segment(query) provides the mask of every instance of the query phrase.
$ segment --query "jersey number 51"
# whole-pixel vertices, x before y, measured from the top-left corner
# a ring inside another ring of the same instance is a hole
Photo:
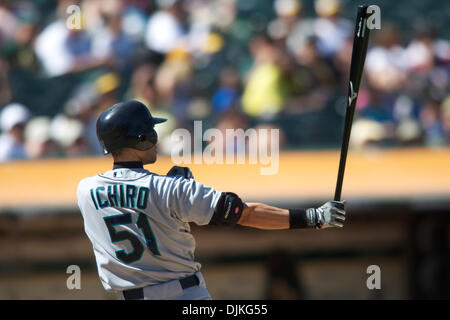
[[[108,229],[111,239],[113,243],[125,240],[129,240],[133,248],[132,252],[127,252],[124,250],[116,250],[116,257],[124,263],[129,264],[140,259],[144,251],[144,246],[136,235],[129,231],[124,230],[120,231],[115,230],[115,226],[120,225],[132,224],[132,217],[130,213],[120,214],[103,218]],[[145,240],[147,248],[155,255],[160,255],[156,240],[147,217],[144,213],[139,213],[136,223],[137,227],[142,230]]]

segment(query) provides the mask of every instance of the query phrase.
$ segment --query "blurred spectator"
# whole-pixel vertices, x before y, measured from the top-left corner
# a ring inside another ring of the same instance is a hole
[[[442,118],[443,126],[445,133],[446,141],[448,145],[450,142],[450,95],[448,95],[443,101],[441,106],[442,110]]]
[[[81,156],[90,154],[89,150],[89,146],[87,142],[83,136],[83,124],[80,120],[73,118],[67,116],[62,114],[58,114],[51,122],[50,127],[50,134],[53,139],[62,147],[63,151],[66,156]]]
[[[317,39],[317,46],[320,56],[326,58],[330,58],[340,50],[345,45],[347,38],[352,37],[353,27],[353,23],[340,16],[341,5],[340,0],[316,0],[314,3],[314,8],[318,17],[316,19],[310,18],[300,18],[296,25],[292,29],[287,38],[287,45],[292,54],[302,49],[308,39],[312,37]]]
[[[360,118],[355,120],[352,126],[350,141],[350,146],[354,148],[359,149],[370,147],[378,146],[381,142],[381,141],[387,137],[386,129],[382,124],[374,120]]]
[[[98,142],[96,132],[96,123],[98,116],[98,107],[100,95],[94,86],[90,83],[86,83],[77,88],[71,99],[65,104],[65,114],[72,118],[77,119],[83,124],[83,131],[82,136],[92,154],[102,154],[102,150],[100,145]]]
[[[407,66],[410,70],[418,72],[423,72],[431,70],[434,66],[434,60],[433,45],[435,36],[433,31],[428,27],[419,23],[419,27],[416,27],[416,32],[415,36],[409,44],[405,50],[405,61],[407,64]]]
[[[394,102],[392,97],[385,95],[378,91],[374,90],[369,93],[369,100],[365,107],[361,108],[357,111],[358,119],[354,124],[357,129],[352,128],[352,136],[355,146],[363,147],[369,145],[373,146],[379,143],[390,141],[395,137],[395,126],[392,109],[393,109]]]
[[[34,70],[37,66],[35,54],[32,46],[36,32],[38,27],[37,23],[40,17],[39,13],[35,6],[32,2],[17,1],[8,8],[5,6],[0,7],[0,16],[2,23],[2,27],[0,27],[0,40],[1,44],[0,49],[1,55],[14,65],[26,69]]]
[[[368,51],[365,66],[367,77],[371,84],[375,89],[387,92],[391,92],[400,89],[407,79],[407,62],[404,49],[401,45],[400,40],[399,30],[392,25],[385,25],[379,32],[374,35],[375,45]]]
[[[98,59],[92,55],[92,40],[88,33],[82,28],[69,29],[66,23],[67,15],[66,10],[69,5],[76,4],[76,1],[66,0],[61,0],[58,5],[57,12],[58,18],[53,22],[44,28],[41,33],[37,36],[35,46],[36,53],[44,68],[47,75],[52,76],[59,76],[68,72],[86,70],[106,63],[107,59]]]
[[[105,27],[96,32],[93,37],[92,52],[93,56],[102,59],[109,58],[111,57],[119,70],[122,70],[130,66],[133,60],[133,56],[136,51],[136,43],[124,33],[122,27],[123,20],[121,15],[118,13],[116,14],[105,17],[106,23]]]
[[[83,126],[82,139],[86,146],[81,149],[83,153],[98,154],[102,154],[103,151],[98,141],[96,130],[96,123],[99,115],[105,110],[118,102],[118,90],[120,83],[120,78],[115,72],[100,72],[94,74],[77,88],[75,89],[73,94],[69,101],[65,104],[64,114],[73,120],[78,120]],[[87,146],[87,151],[82,149]]]
[[[317,45],[317,39],[313,38],[306,39],[304,47],[295,54],[295,63],[287,73],[289,77],[290,96],[286,106],[287,112],[292,113],[301,113],[307,111],[318,111],[324,108],[328,104],[335,93],[337,82],[334,72],[330,64],[320,57]]]
[[[176,0],[156,0],[159,9],[151,15],[148,22],[145,37],[145,42],[148,48],[159,55],[163,55],[181,45],[180,41],[182,40],[186,33],[183,18],[184,14],[182,5],[182,1]]]
[[[28,108],[18,103],[11,103],[3,108],[0,115],[0,123],[2,134],[0,137],[0,162],[4,161],[28,158],[25,148],[25,143],[24,128],[31,115]]]
[[[72,58],[66,47],[66,40],[70,33],[66,26],[64,19],[59,19],[49,25],[37,36],[35,46],[36,53],[42,64],[46,73],[50,76],[57,76],[68,72],[73,66]]]
[[[254,62],[252,69],[249,73],[247,82],[245,85],[242,100],[243,110],[249,115],[253,117],[272,117],[283,109],[285,100],[285,93],[283,85],[283,76],[281,66],[277,64],[279,56],[278,50],[266,37],[256,37],[251,40],[250,49]]]
[[[50,130],[51,119],[49,117],[41,116],[33,118],[29,121],[25,128],[26,150],[30,158],[58,157],[64,155],[62,150],[56,141],[51,137]]]
[[[88,0],[83,0],[81,6],[83,16],[84,26],[88,33],[95,39],[99,37],[100,33],[107,37],[104,43],[110,43],[112,35],[116,35],[121,34],[128,41],[134,43],[138,42],[143,38],[147,21],[147,17],[144,11],[151,5],[146,1],[99,0],[94,1]],[[94,40],[94,47],[97,45]],[[137,49],[134,45],[132,49]]]
[[[276,44],[280,48],[288,55],[294,56],[296,51],[298,48],[298,42],[292,43],[290,36],[294,33],[294,29],[299,25],[299,21],[302,21],[303,8],[301,0],[275,0],[273,3],[273,8],[276,14],[276,18],[268,23],[267,30],[267,34]],[[302,27],[302,32],[305,31]]]
[[[98,101],[98,108],[96,117],[105,110],[119,101],[119,92],[121,81],[120,75],[115,72],[106,71],[99,74],[95,79],[92,84],[94,87],[94,96],[97,95]]]
[[[409,75],[408,87],[407,88],[411,95],[436,100],[443,100],[448,93],[450,85],[450,78],[448,58],[450,57],[450,43],[448,40],[438,39],[437,38],[433,29],[426,25],[418,24],[413,38],[405,50],[406,61],[408,61]],[[447,47],[449,52],[445,53],[445,49],[440,51],[438,57],[437,43],[441,49]]]
[[[226,68],[221,72],[220,79],[220,85],[214,93],[212,99],[212,103],[213,111],[219,113],[219,114],[225,111],[229,108],[235,106],[235,104],[239,102],[238,100],[240,95],[239,80],[238,75],[235,69],[231,68]]]
[[[217,128],[221,133],[223,137],[227,137],[226,130],[232,130],[241,129],[244,131],[249,128],[249,122],[245,114],[243,114],[239,109],[231,108],[226,111],[223,114],[215,124],[215,128]],[[232,150],[234,155],[235,154],[243,153],[247,152],[247,142],[245,146],[239,145],[237,139],[232,141],[224,141],[223,146],[223,153],[225,156],[228,148],[228,151]]]
[[[412,119],[405,119],[400,122],[396,128],[395,134],[397,139],[401,145],[406,146],[410,145],[414,146],[421,144],[423,140],[423,135],[422,128],[418,120]]]
[[[161,64],[156,73],[154,82],[156,93],[160,106],[163,107],[170,108],[172,113],[176,119],[179,126],[184,126],[189,119],[188,106],[191,99],[194,93],[194,84],[191,79],[193,72],[193,68],[191,64],[191,57],[186,51],[178,49],[169,52],[166,59],[163,64]]]
[[[318,39],[318,44],[317,44],[320,54],[324,57],[330,57],[342,48],[348,37],[352,36],[354,26],[350,21],[340,16],[341,4],[341,0],[314,0],[314,7],[319,19],[315,21],[314,29],[315,33]]]
[[[140,101],[152,109],[156,103],[157,99],[155,88],[155,79],[156,67],[149,63],[144,63],[137,66],[132,75],[129,88],[126,94],[126,99],[128,100],[132,99]]]
[[[239,109],[235,108],[230,108],[224,113],[222,117],[218,118],[217,122],[215,123],[215,127],[222,131],[222,134],[225,136],[227,129],[241,129],[245,130],[249,128],[249,122],[247,116],[240,111]]]
[[[125,5],[125,1],[119,0],[98,0],[94,1],[88,0],[83,0],[77,5],[81,5],[82,14],[83,20],[83,27],[91,36],[95,36],[98,31],[102,29],[105,25],[105,18],[123,13]]]
[[[424,106],[420,114],[420,121],[425,132],[425,143],[429,146],[440,146],[444,144],[445,138],[445,133],[443,124],[441,121],[441,110],[439,102],[435,101],[429,100]]]
[[[17,27],[18,29],[18,20],[14,14],[10,9],[7,4],[2,2],[1,4],[0,2],[0,18],[2,22],[0,25],[0,39],[2,42],[6,40],[11,40],[15,38]]]

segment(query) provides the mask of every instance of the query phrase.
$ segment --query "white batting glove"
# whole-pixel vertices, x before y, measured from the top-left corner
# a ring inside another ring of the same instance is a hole
[[[313,208],[307,209],[307,215],[310,221],[314,223],[316,229],[322,229],[334,227],[342,228],[346,218],[345,206],[346,200],[342,201],[329,201],[324,204],[318,208]]]

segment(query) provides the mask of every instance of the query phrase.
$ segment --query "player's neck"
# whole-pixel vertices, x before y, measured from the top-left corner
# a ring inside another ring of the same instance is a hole
[[[113,157],[114,163],[123,162],[143,162],[142,160],[136,152],[133,151],[135,150],[120,150],[122,151],[115,154],[113,154]]]
[[[113,169],[130,168],[138,168],[142,169],[143,167],[143,163],[140,161],[129,161],[125,162],[114,162],[113,167]]]
[[[114,163],[123,162],[143,162],[140,158],[132,157],[114,157],[113,159]]]
[[[115,154],[113,157],[114,162],[113,167],[113,169],[122,168],[143,168],[143,162],[137,154],[133,152],[121,152],[123,153]]]

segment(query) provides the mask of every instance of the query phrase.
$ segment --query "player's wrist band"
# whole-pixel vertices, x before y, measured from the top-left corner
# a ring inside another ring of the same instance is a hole
[[[314,207],[309,209],[289,209],[289,229],[308,228],[313,228],[316,226],[315,217],[315,211]]]

